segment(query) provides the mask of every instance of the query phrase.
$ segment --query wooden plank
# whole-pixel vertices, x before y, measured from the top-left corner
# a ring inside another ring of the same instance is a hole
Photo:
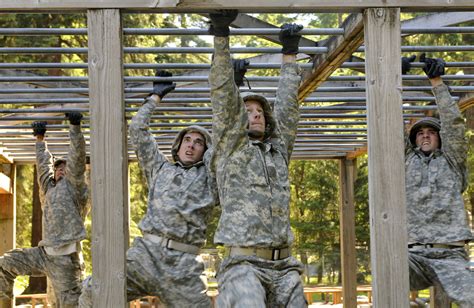
[[[88,14],[89,64],[89,86],[91,122],[91,156],[92,232],[93,294],[94,307],[126,307],[126,296],[125,253],[128,246],[128,183],[126,141],[127,132],[125,122],[123,88],[122,51],[122,34],[121,15],[119,10],[89,10]]]
[[[331,12],[348,11],[360,11],[366,8],[374,7],[389,8],[395,8],[399,7],[407,9],[412,9],[428,11],[438,10],[442,11],[466,9],[472,9],[474,6],[472,0],[458,0],[454,1],[438,0],[419,0],[415,1],[409,0],[388,1],[384,0],[343,0],[335,2],[330,0],[322,0],[318,1],[308,0],[274,0],[270,1],[264,0],[243,1],[227,0],[164,0],[160,1],[152,0],[61,0],[44,0],[40,1],[22,0],[17,1],[5,0],[0,0],[0,11],[25,10],[37,9],[46,10],[73,10],[126,8],[138,10],[149,10],[185,12],[198,11],[203,12],[218,9],[237,9],[248,12],[313,12],[316,10],[320,12],[327,11]]]
[[[374,307],[395,308],[409,306],[407,235],[406,222],[404,156],[404,145],[401,88],[400,9],[373,8],[364,11],[364,20],[366,55],[366,81],[368,136],[369,172],[369,195],[372,275],[374,298]]]
[[[13,164],[13,162],[12,158],[9,157],[7,153],[6,154],[2,148],[0,148],[0,164]]]
[[[355,216],[354,193],[355,171],[355,160],[341,159],[339,166],[340,172],[339,176],[340,198],[340,233],[342,280],[342,294],[344,307],[353,308],[357,308],[357,281],[356,277],[357,271],[356,253],[355,246]]]
[[[16,169],[15,165],[11,165],[10,171],[10,175],[9,179],[11,183],[11,194],[0,194],[0,256],[2,256],[5,252],[15,248],[16,240],[16,192],[15,188],[13,184],[15,179],[16,173]],[[0,300],[0,308],[9,308],[13,307],[13,300]]]
[[[12,182],[9,176],[5,175],[5,174],[0,172],[0,194],[11,194],[13,193],[12,186]]]
[[[316,56],[313,62],[313,68],[311,72],[304,77],[304,81],[299,90],[299,99],[300,101],[307,97],[335,71],[346,59],[350,57],[353,52],[363,43],[363,22],[361,14],[352,14],[346,19],[342,25],[344,29],[344,35],[340,36],[333,36],[325,42],[324,47],[328,47],[328,53]]]

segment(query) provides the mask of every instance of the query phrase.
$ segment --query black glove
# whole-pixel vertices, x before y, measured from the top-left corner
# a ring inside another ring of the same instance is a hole
[[[303,29],[303,25],[285,23],[281,27],[282,30],[280,31],[279,36],[280,41],[282,44],[282,54],[298,54],[298,47],[301,35],[297,33]]]
[[[158,95],[161,99],[167,94],[175,89],[176,85],[174,82],[170,81],[154,81],[153,84],[153,90],[152,94],[154,94]],[[172,73],[169,72],[164,70],[157,70],[155,74],[155,77],[172,77]]]
[[[402,67],[401,65],[402,74],[405,75],[410,71],[411,67],[411,63],[415,61],[416,57],[416,55],[413,55],[409,57],[402,57],[401,62]]]
[[[433,58],[427,58],[424,52],[420,56],[420,62],[424,62],[425,63],[423,69],[425,73],[430,79],[435,78],[441,76],[445,74],[445,64],[446,64],[444,60],[440,58],[435,59]]]
[[[209,15],[210,21],[209,34],[213,35],[217,37],[225,37],[229,36],[229,28],[230,24],[234,21],[238,14],[238,10],[222,10],[217,13],[210,13]]]
[[[65,114],[66,119],[68,119],[71,125],[80,125],[82,120],[83,116],[80,112],[69,112]]]
[[[245,74],[247,71],[247,66],[249,65],[249,61],[245,59],[233,59],[232,61],[234,72],[234,80],[237,86],[239,86],[239,87],[243,85],[243,81]]]
[[[44,136],[46,132],[46,122],[40,122],[36,121],[32,123],[33,133],[34,136],[41,135],[39,136]]]

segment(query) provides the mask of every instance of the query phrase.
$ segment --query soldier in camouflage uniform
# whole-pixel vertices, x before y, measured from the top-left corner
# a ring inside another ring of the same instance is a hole
[[[445,62],[441,59],[425,58],[424,53],[419,59],[425,63],[424,70],[428,76],[432,85],[438,108],[440,119],[429,117],[419,120],[411,128],[406,143],[406,181],[410,286],[412,290],[424,289],[430,286],[441,286],[451,300],[458,302],[463,307],[474,307],[474,273],[469,270],[465,248],[465,244],[473,238],[468,224],[462,194],[467,186],[466,160],[467,154],[467,143],[465,137],[465,122],[457,105],[450,95],[448,88],[443,82],[440,76],[444,74]]]
[[[198,126],[190,126],[181,130],[175,139],[171,151],[174,162],[170,162],[159,149],[153,135],[149,130],[150,119],[156,106],[166,94],[174,89],[175,84],[170,82],[155,82],[153,94],[147,98],[130,124],[130,138],[136,149],[136,154],[147,180],[149,191],[147,213],[138,225],[144,237],[137,237],[127,252],[127,297],[129,301],[148,295],[157,296],[166,307],[211,307],[211,302],[206,293],[207,287],[204,274],[204,264],[199,254],[200,247],[205,243],[207,222],[213,208],[217,203],[217,192],[209,175],[207,164],[210,152],[211,140],[210,134],[203,128]],[[85,281],[79,307],[92,307],[92,301],[93,281],[89,278]],[[158,77],[170,77],[169,72],[157,72]]]
[[[42,195],[42,207],[43,213],[42,220],[43,238],[40,242],[38,247],[11,250],[0,257],[0,295],[11,299],[13,285],[15,277],[19,275],[46,275],[52,283],[56,298],[57,308],[77,307],[81,289],[82,261],[80,241],[86,238],[86,232],[84,226],[84,219],[88,209],[88,192],[84,174],[86,162],[85,141],[81,129],[80,122],[83,115],[77,112],[65,114],[70,122],[70,146],[67,159],[59,159],[53,162],[52,156],[49,152],[43,139],[46,131],[46,122],[33,122],[33,131],[37,139],[36,148],[38,179]]]
[[[211,86],[211,98],[213,110],[213,141],[214,151],[211,161],[211,170],[216,173],[219,196],[222,207],[222,212],[214,239],[215,243],[226,245],[226,257],[220,267],[218,276],[219,294],[217,301],[217,307],[307,307],[301,279],[302,267],[301,263],[291,256],[290,249],[293,239],[289,221],[289,208],[290,188],[288,176],[288,165],[296,135],[299,113],[297,94],[300,81],[299,67],[296,63],[296,55],[300,36],[297,32],[303,27],[292,24],[283,25],[280,36],[283,46],[283,61],[274,112],[265,97],[254,93],[239,93],[239,89],[234,81],[234,74],[229,49],[229,25],[237,15],[237,11],[224,11],[210,15],[211,20],[210,33],[214,35],[214,55],[209,79]],[[241,69],[242,65],[235,65],[236,69]]]

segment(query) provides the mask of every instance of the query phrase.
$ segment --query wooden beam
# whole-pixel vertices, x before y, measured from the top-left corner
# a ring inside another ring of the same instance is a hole
[[[125,110],[123,92],[123,77],[122,62],[123,56],[121,15],[119,10],[88,10],[89,72],[90,109],[91,119],[91,164],[92,222],[93,299],[94,307],[126,307],[126,280],[125,253],[128,246],[128,183],[126,141],[127,132],[125,122]]]
[[[15,179],[16,175],[16,165],[11,165],[9,177],[11,188],[12,189],[10,194],[0,194],[0,256],[2,256],[5,252],[15,248],[16,238],[16,192],[14,184]],[[0,308],[9,308],[14,307],[13,300],[6,300],[0,299]]]
[[[0,164],[12,164],[13,162],[12,158],[10,158],[8,154],[4,152],[4,151],[1,147],[0,149]]]
[[[340,172],[339,176],[340,186],[340,235],[341,255],[343,306],[357,308],[357,268],[355,244],[356,237],[355,234],[355,216],[354,193],[355,171],[355,160],[341,159],[339,166]]]
[[[395,308],[409,306],[407,235],[405,197],[404,146],[401,87],[401,66],[400,9],[371,8],[364,12],[364,24],[366,55],[366,80],[369,168],[369,196],[371,247],[372,281],[374,300],[374,307]]]
[[[467,93],[466,95],[461,98],[458,104],[461,111],[464,112],[474,106],[474,94],[472,93]]]
[[[365,147],[359,148],[357,150],[350,152],[347,153],[346,158],[347,159],[351,160],[352,159],[356,159],[358,157],[363,155],[367,153],[367,146],[363,146]]]
[[[324,47],[328,47],[328,53],[320,55],[314,58],[312,71],[304,77],[304,81],[299,90],[299,99],[300,101],[307,97],[335,71],[346,59],[350,57],[353,52],[363,43],[363,23],[361,14],[351,14],[344,22],[342,26],[344,29],[344,36],[334,36],[327,40]]]
[[[206,12],[218,9],[237,9],[247,12],[337,12],[346,11],[358,12],[370,7],[393,8],[400,7],[404,9],[423,11],[442,11],[468,9],[472,9],[474,6],[472,0],[458,0],[454,1],[438,0],[400,0],[396,1],[376,0],[341,0],[336,3],[331,0],[322,0],[318,1],[308,0],[274,0],[270,1],[264,0],[243,1],[227,0],[165,0],[161,1],[151,0],[103,0],[99,1],[93,0],[46,0],[42,1],[20,0],[15,1],[7,0],[0,0],[0,11],[25,10],[74,10],[97,9],[116,9],[121,8],[145,11],[146,10],[176,12]]]

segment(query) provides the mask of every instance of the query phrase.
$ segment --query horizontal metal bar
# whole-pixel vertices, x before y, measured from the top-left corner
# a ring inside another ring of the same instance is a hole
[[[50,76],[24,76],[20,77],[8,76],[9,77],[0,76],[0,82],[87,82],[89,77]],[[175,76],[171,78],[161,78],[145,76],[135,77],[124,77],[124,82],[144,82],[163,81],[186,82],[197,82],[199,81],[208,82],[208,76]],[[350,81],[365,81],[365,76],[330,76],[327,81],[341,81],[345,82]],[[474,74],[465,74],[463,75],[444,75],[442,80],[474,80]],[[279,81],[279,77],[255,76],[246,77],[250,82],[259,81]],[[428,80],[427,76],[419,75],[403,75],[402,80]]]
[[[474,51],[474,46],[466,45],[468,46],[462,45],[456,45],[454,46],[401,46],[401,51],[404,52],[435,52],[456,51]],[[361,46],[355,51],[358,52],[365,52],[365,46]]]
[[[196,53],[211,54],[214,52],[214,48],[210,47],[124,47],[123,49],[124,53],[137,54],[185,54]],[[74,48],[52,47],[2,47],[0,50],[0,54],[35,54],[39,53],[54,54],[85,54],[88,52],[87,48]],[[229,52],[234,53],[258,54],[262,53],[275,54],[281,53],[281,47],[232,47]],[[310,54],[320,54],[327,53],[328,49],[327,47],[301,47],[297,50],[301,53]]]
[[[87,35],[87,28],[0,28],[0,35],[62,35]],[[123,28],[123,35],[208,35],[208,29],[192,28]],[[433,34],[456,33],[474,33],[474,27],[437,27],[433,28],[411,27],[401,27],[401,34]],[[230,28],[230,35],[278,35],[281,30],[280,28]],[[305,28],[299,32],[303,35],[344,35],[344,28]]]

